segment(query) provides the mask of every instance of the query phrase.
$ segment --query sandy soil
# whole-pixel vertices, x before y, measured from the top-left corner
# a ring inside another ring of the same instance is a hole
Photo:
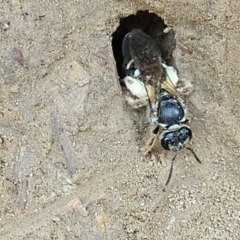
[[[0,192],[0,239],[87,239],[91,240],[116,239],[240,239],[239,227],[240,221],[240,178],[239,174],[240,136],[239,132],[240,106],[239,60],[240,52],[240,5],[238,0],[209,0],[121,1],[113,0],[96,2],[92,0],[74,1],[12,1],[1,1],[0,8],[0,168],[1,177]],[[139,123],[144,119],[144,111],[132,111],[126,104],[123,98],[112,50],[111,35],[116,31],[121,19],[139,11],[149,10],[164,18],[165,22],[175,30],[177,46],[174,55],[180,78],[192,79],[194,90],[186,101],[192,116],[191,124],[194,136],[191,146],[202,161],[201,166],[196,162],[190,152],[183,150],[179,155],[175,165],[172,179],[168,187],[163,191],[168,174],[173,153],[164,151],[156,152],[150,156],[144,158],[139,151],[143,140]]]

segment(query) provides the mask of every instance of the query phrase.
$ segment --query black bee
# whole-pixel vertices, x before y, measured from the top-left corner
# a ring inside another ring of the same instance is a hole
[[[144,106],[148,106],[149,118],[149,122],[154,124],[153,136],[150,139],[147,145],[143,150],[143,154],[146,155],[151,151],[157,139],[159,139],[163,148],[175,152],[175,154],[172,160],[169,176],[166,183],[167,186],[172,176],[173,165],[178,153],[181,149],[185,148],[192,152],[197,162],[201,163],[200,160],[191,148],[187,147],[192,137],[192,132],[188,124],[187,112],[182,100],[176,88],[178,81],[177,71],[172,67],[165,64],[161,57],[161,53],[156,43],[149,35],[138,29],[135,29],[125,35],[122,46],[122,52],[124,60],[123,64],[126,74],[124,81],[128,89],[135,98],[127,97],[128,103],[134,107],[132,108],[138,108]]]

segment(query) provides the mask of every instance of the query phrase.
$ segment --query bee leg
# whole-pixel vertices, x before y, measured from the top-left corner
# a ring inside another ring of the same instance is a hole
[[[156,124],[157,119],[156,115],[157,117],[157,108],[155,107],[149,108],[151,107],[147,106],[147,110],[146,113],[148,121],[149,122],[155,124]]]
[[[127,64],[126,68],[127,70],[130,69],[131,65],[135,62],[134,61],[132,58]]]
[[[145,156],[152,150],[155,144],[157,139],[158,139],[160,133],[159,128],[156,134],[155,132],[150,138],[147,143],[145,147],[141,149],[142,154]]]
[[[148,97],[143,98],[139,99],[133,99],[132,97],[126,96],[126,100],[131,107],[135,109],[140,109],[138,108],[144,107],[148,105]]]

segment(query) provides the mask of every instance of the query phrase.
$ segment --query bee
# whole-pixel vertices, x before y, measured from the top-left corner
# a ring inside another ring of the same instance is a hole
[[[180,150],[184,148],[188,149],[194,156],[197,162],[201,164],[200,160],[192,149],[186,146],[192,139],[192,132],[189,126],[189,120],[187,116],[187,111],[176,87],[179,80],[176,69],[171,66],[167,66],[161,57],[161,53],[154,39],[152,39],[149,35],[138,29],[133,30],[124,36],[122,47],[123,60],[123,67],[127,76],[123,79],[127,88],[134,97],[127,97],[126,100],[133,108],[147,107],[149,122],[154,124],[154,128],[153,133],[145,148],[142,149],[143,155],[147,155],[152,149],[159,138],[162,147],[166,150],[170,150],[176,153],[172,159],[170,171],[166,184],[167,186],[170,181],[172,174],[174,162]]]

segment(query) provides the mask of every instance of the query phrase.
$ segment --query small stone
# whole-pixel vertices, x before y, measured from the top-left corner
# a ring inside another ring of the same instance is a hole
[[[55,216],[56,217],[53,217],[52,221],[55,222],[59,222],[61,219],[60,218]]]
[[[2,30],[6,31],[10,26],[10,22],[5,22],[0,24]]]

